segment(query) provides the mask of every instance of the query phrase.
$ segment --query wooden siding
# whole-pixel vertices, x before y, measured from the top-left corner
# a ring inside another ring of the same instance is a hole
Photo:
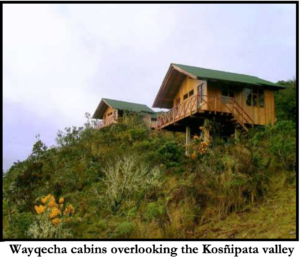
[[[244,88],[240,87],[241,88],[237,87],[234,90],[234,97],[237,102],[253,120],[255,125],[263,125],[274,124],[275,120],[275,113],[274,92],[271,90],[264,89],[264,107],[250,106],[246,104],[246,97],[244,92]],[[212,97],[213,96],[217,96],[221,97],[222,95],[222,87],[214,84],[208,84],[208,96]],[[228,87],[230,88],[230,84]]]
[[[177,106],[179,104],[175,102],[179,97],[180,99],[180,103],[184,102],[183,101],[183,98],[185,94],[190,94],[188,93],[192,90],[194,90],[194,95],[198,94],[197,93],[197,86],[203,83],[204,95],[206,95],[206,81],[192,79],[188,77],[186,77],[182,83],[178,91],[175,96],[174,100],[173,101],[173,107]]]
[[[176,99],[180,98],[181,105],[184,101],[183,96],[188,93],[192,90],[194,90],[194,95],[198,94],[198,85],[202,84],[203,90],[204,99],[208,103],[204,103],[202,108],[205,110],[209,110],[213,107],[221,112],[228,112],[228,107],[224,106],[220,101],[216,101],[216,98],[211,97],[222,97],[222,91],[223,87],[227,87],[231,88],[230,82],[225,85],[218,85],[218,82],[208,82],[208,83],[204,80],[197,80],[187,77],[186,77],[182,83],[180,87],[173,100],[173,106],[175,109],[178,104]],[[235,87],[231,87],[234,89],[234,98],[240,106],[249,116],[253,120],[255,125],[263,125],[274,124],[275,120],[275,112],[274,93],[272,90],[264,89],[264,107],[250,106],[246,104],[246,97],[244,92],[244,88],[240,86]],[[231,107],[232,103],[227,103],[227,106]],[[211,102],[215,101],[215,103]]]
[[[103,117],[102,122],[99,123],[95,125],[95,128],[100,129],[107,126],[112,124],[113,123],[117,123],[119,119],[121,121],[125,119],[126,121],[126,115],[123,114],[123,117],[119,116],[118,110],[110,107],[107,107],[107,108],[104,113]],[[146,125],[151,128],[155,129],[157,126],[157,121],[151,121],[151,115],[146,113],[143,113],[143,119]]]
[[[112,123],[116,122],[117,118],[118,111],[117,110],[110,107],[107,107],[107,108],[104,113],[103,118],[103,125],[106,126]]]

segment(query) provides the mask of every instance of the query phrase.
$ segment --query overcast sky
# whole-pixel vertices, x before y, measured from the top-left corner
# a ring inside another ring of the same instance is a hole
[[[94,113],[100,99],[104,97],[146,104],[151,107],[155,97],[170,63],[178,63],[253,75],[272,81],[293,79],[296,73],[295,28],[295,5],[282,4],[276,5],[248,4],[150,5],[33,5],[14,5],[4,5],[4,77],[3,96],[4,104],[3,161],[5,171],[17,160],[23,160],[30,154],[36,135],[40,134],[42,140],[48,145],[54,145],[57,131],[68,126],[81,126],[85,121],[84,112]]]

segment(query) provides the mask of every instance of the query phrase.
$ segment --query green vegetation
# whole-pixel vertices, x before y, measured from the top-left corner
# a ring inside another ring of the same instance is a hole
[[[185,135],[163,131],[150,131],[139,117],[133,117],[124,123],[116,124],[102,130],[94,130],[89,119],[84,128],[68,128],[57,135],[57,146],[49,148],[38,138],[33,147],[32,154],[25,161],[15,163],[3,177],[3,227],[4,238],[198,238],[295,238],[296,224],[296,165],[296,131],[291,109],[287,110],[281,109],[283,115],[274,126],[256,129],[246,138],[235,144],[219,145],[210,148],[201,141],[201,137],[195,137],[192,146],[194,155],[185,156]],[[288,116],[285,112],[291,112]]]

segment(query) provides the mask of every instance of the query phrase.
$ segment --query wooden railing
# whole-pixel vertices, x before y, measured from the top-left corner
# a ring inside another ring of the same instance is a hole
[[[190,97],[177,106],[165,113],[160,114],[157,119],[157,127],[158,129],[174,123],[184,118],[192,115],[196,113],[201,112],[207,111],[217,113],[217,112],[224,113],[230,113],[247,132],[249,130],[245,124],[248,124],[253,127],[254,123],[253,119],[249,116],[243,108],[238,104],[234,98],[230,97],[206,96],[195,95]]]
[[[96,122],[94,127],[96,128],[94,129],[101,129],[107,126],[116,122],[117,121],[117,117],[115,116],[109,116],[108,118],[101,120],[100,120]]]

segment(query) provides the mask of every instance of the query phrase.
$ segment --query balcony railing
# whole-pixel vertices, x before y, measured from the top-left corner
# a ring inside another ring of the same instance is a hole
[[[105,119],[96,121],[94,127],[96,129],[101,129],[112,124],[117,122],[117,117],[115,116],[110,116]]]
[[[159,129],[192,115],[196,113],[202,113],[206,111],[217,113],[227,113],[232,114],[237,121],[246,130],[248,130],[245,124],[253,125],[254,123],[252,119],[241,106],[237,103],[235,99],[231,97],[227,97],[199,95],[195,95],[188,98],[182,102],[182,103],[165,113],[160,114],[157,119],[157,128]]]

